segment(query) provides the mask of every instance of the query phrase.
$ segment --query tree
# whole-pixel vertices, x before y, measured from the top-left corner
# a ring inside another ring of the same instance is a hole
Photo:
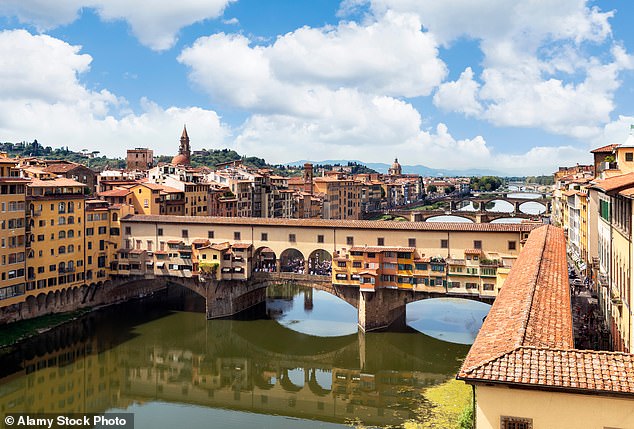
[[[437,186],[432,184],[429,184],[427,188],[427,192],[431,194],[432,193],[436,193],[437,191]]]
[[[449,185],[444,188],[444,192],[445,194],[449,194],[453,193],[456,189],[457,188],[453,185]]]

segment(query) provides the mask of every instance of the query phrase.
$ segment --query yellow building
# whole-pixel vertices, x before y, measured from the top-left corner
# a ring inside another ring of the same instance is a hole
[[[85,184],[66,178],[55,179],[32,179],[27,186],[27,219],[30,229],[30,246],[27,251],[27,275],[32,289],[26,292],[28,296],[80,286],[84,283],[84,216]]]
[[[344,178],[342,174],[334,174],[328,176],[315,178],[313,182],[315,192],[323,195],[322,215],[323,219],[360,219],[361,201],[361,183],[349,178]]]
[[[8,305],[23,300],[25,289],[26,260],[25,256],[27,239],[26,235],[27,231],[25,223],[25,200],[27,180],[19,177],[19,171],[16,167],[16,161],[0,155],[0,228],[2,232],[0,239],[0,301]]]

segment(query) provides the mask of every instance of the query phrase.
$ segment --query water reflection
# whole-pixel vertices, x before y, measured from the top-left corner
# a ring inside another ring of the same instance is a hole
[[[117,410],[134,411],[136,427],[175,427],[174,422],[188,421],[187,427],[209,427],[227,419],[232,421],[228,427],[253,427],[253,413],[267,414],[255,424],[270,423],[270,427],[322,427],[318,421],[341,423],[358,416],[367,425],[397,425],[414,415],[421,389],[441,383],[453,377],[469,347],[445,342],[417,333],[385,333],[320,337],[297,332],[272,319],[262,318],[267,308],[256,309],[255,320],[206,320],[202,313],[174,312],[163,299],[153,298],[100,311],[14,347],[0,357],[0,405],[2,412],[60,413]],[[305,294],[295,293],[290,307],[303,306]],[[316,293],[313,297],[314,314],[323,302]],[[283,313],[290,306],[278,305],[272,307]],[[295,425],[288,425],[288,417],[310,420],[293,420]]]
[[[431,300],[424,300],[408,304],[407,311],[407,324],[418,331],[435,338],[454,343],[465,344],[472,344],[491,306],[480,302],[451,298],[440,298]]]
[[[324,291],[309,289],[300,289],[295,286],[282,285],[267,288],[267,306],[269,316],[284,326],[295,331],[310,335],[314,335],[322,337],[348,335],[357,333],[358,327],[358,319],[357,309],[343,300]],[[320,305],[314,308],[314,300],[320,301]]]

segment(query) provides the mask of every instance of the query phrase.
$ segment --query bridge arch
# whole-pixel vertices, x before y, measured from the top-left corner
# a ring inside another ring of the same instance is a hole
[[[489,212],[500,212],[511,213],[515,211],[515,205],[504,199],[496,199],[486,202],[485,206],[485,210]]]
[[[276,267],[277,257],[276,253],[269,247],[262,246],[256,249],[253,255],[253,266],[255,272],[271,272],[276,271]]]
[[[429,222],[447,222],[446,218],[447,216],[451,216],[454,218],[460,218],[452,221],[455,222],[462,222],[473,223],[475,222],[471,219],[460,215],[460,212],[455,212],[449,215],[441,215],[431,216],[424,221]]]
[[[545,204],[539,201],[529,200],[520,204],[518,208],[520,212],[533,215],[538,215],[546,212],[548,208]],[[535,210],[529,210],[530,207],[535,207]]]
[[[301,391],[304,386],[304,379],[301,385],[297,384],[297,380],[293,380],[300,371],[303,378],[305,375],[305,370],[302,368],[298,368],[288,369],[288,368],[283,370],[280,376],[280,384],[285,391],[292,392],[297,392]],[[291,371],[295,372],[291,375]]]
[[[306,263],[305,258],[302,252],[295,248],[288,248],[282,252],[280,256],[280,271],[285,272],[303,274],[306,272]]]
[[[329,371],[324,371],[319,369],[311,368],[309,372],[308,386],[311,392],[318,396],[326,396],[331,393],[332,389],[332,373]],[[318,372],[326,373],[330,375],[330,385],[327,387],[321,385],[318,375]]]
[[[330,276],[332,271],[332,257],[331,253],[323,249],[316,249],[310,253],[308,260],[308,274],[313,275],[319,275]]]

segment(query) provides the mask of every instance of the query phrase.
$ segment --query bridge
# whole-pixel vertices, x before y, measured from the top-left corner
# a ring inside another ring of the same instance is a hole
[[[547,194],[537,194],[541,197],[531,199],[525,198],[519,198],[509,197],[508,195],[514,192],[495,192],[493,193],[486,193],[486,196],[476,196],[460,197],[450,200],[450,206],[451,210],[458,210],[466,203],[472,203],[472,204],[476,211],[486,212],[487,205],[496,201],[500,201],[508,203],[513,206],[513,213],[517,214],[522,213],[521,206],[524,204],[532,202],[541,204],[544,208],[546,214],[550,214],[552,207],[552,200],[547,198]]]
[[[430,219],[441,216],[456,216],[475,223],[489,223],[495,220],[501,219],[514,218],[530,220],[540,220],[542,216],[528,214],[520,212],[502,212],[484,211],[448,210],[438,209],[436,210],[392,210],[388,212],[389,214],[407,219],[413,222],[426,222]]]

